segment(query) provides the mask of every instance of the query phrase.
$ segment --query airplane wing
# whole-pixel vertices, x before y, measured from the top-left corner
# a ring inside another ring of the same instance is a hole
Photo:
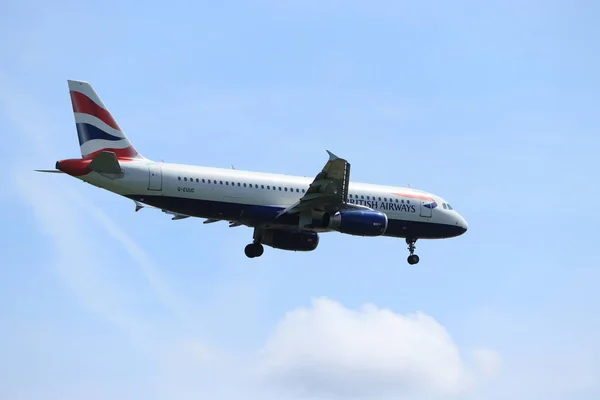
[[[159,209],[164,213],[174,216],[170,219],[174,220],[178,220],[185,219],[190,217],[189,215],[172,212],[168,210],[162,209],[149,205],[142,203],[138,201],[134,200],[136,206],[135,211],[137,212],[143,208]],[[208,224],[223,221],[219,219],[207,219],[203,221],[203,224]],[[229,227],[235,227],[243,225],[236,221],[229,221]]]
[[[159,209],[163,212],[167,214],[173,215],[172,220],[177,220],[184,219],[190,217],[189,215],[181,214],[158,208],[150,205],[144,204],[138,201],[134,200],[134,202],[136,206],[135,211],[137,212],[143,208]]]
[[[367,207],[348,203],[348,194],[350,174],[350,163],[327,150],[329,155],[329,159],[323,168],[316,176],[303,197],[296,203],[278,213],[278,217],[285,214],[294,214],[309,210],[330,211],[337,211],[343,209],[371,209]]]

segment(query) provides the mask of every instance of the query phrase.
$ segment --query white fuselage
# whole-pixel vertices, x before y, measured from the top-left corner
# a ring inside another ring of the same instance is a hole
[[[86,182],[132,199],[171,212],[201,218],[231,220],[244,218],[244,211],[253,210],[250,226],[272,226],[294,224],[295,220],[274,221],[272,213],[285,208],[298,201],[304,194],[314,178],[206,167],[154,162],[146,159],[120,163],[125,174],[116,180],[94,172],[78,177]],[[386,214],[390,223],[386,236],[407,237],[406,230],[417,229],[419,238],[440,238],[457,236],[466,230],[467,226],[465,219],[448,205],[441,197],[415,189],[350,182],[348,202],[368,207]],[[434,201],[435,207],[426,206]]]

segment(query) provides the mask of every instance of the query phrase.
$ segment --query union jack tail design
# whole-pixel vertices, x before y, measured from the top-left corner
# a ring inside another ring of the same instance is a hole
[[[93,158],[102,151],[114,152],[118,158],[123,160],[144,159],[142,155],[138,153],[91,85],[83,81],[68,80],[70,94],[82,157],[87,160]]]

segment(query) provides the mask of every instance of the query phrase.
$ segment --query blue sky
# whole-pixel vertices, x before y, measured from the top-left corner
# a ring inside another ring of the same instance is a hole
[[[7,143],[0,148],[2,225],[2,262],[0,286],[0,397],[8,399],[58,398],[231,399],[328,399],[348,397],[430,399],[597,399],[600,395],[600,296],[596,291],[600,277],[596,251],[600,218],[595,210],[599,191],[596,165],[600,101],[598,4],[591,2],[440,2],[343,1],[159,2],[51,3],[25,0],[6,4],[0,18],[0,130]],[[304,254],[267,249],[260,259],[247,260],[242,250],[251,239],[251,229],[189,220],[173,221],[160,212],[134,210],[134,203],[64,176],[34,174],[34,168],[52,168],[56,160],[80,156],[67,89],[67,78],[90,81],[140,152],[155,160],[314,176],[327,159],[326,148],[352,162],[352,181],[419,187],[443,196],[469,220],[469,232],[460,238],[416,243],[421,264],[410,268],[404,241],[387,238],[358,238],[335,234],[323,235],[318,250]]]

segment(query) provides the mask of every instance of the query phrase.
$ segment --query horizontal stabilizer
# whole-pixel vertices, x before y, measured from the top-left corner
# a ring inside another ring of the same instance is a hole
[[[115,153],[107,151],[103,151],[93,158],[93,159],[88,166],[89,169],[95,172],[101,173],[112,174],[121,174],[122,170],[119,163]]]
[[[207,220],[203,221],[203,224],[208,224],[213,223],[221,221],[217,219],[205,219]]]
[[[36,172],[51,173],[64,173],[63,171],[57,170],[35,170]]]

